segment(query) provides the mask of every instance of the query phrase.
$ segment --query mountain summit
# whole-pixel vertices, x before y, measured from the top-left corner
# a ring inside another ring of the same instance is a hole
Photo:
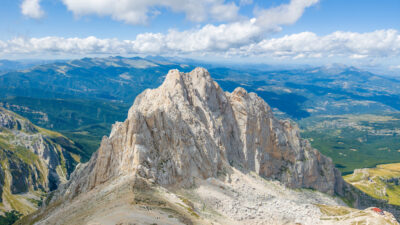
[[[68,183],[61,186],[47,201],[48,206],[32,217],[41,224],[61,224],[65,223],[82,224],[109,224],[135,222],[147,224],[159,219],[159,224],[201,224],[220,223],[228,219],[237,222],[265,223],[273,219],[274,223],[297,222],[317,224],[321,214],[315,204],[329,204],[343,208],[344,202],[317,192],[302,190],[298,192],[286,188],[308,188],[332,195],[336,194],[343,195],[344,183],[338,170],[334,168],[331,160],[312,148],[308,142],[300,138],[298,128],[287,121],[279,121],[274,117],[268,104],[254,93],[248,93],[242,88],[237,88],[231,93],[224,92],[205,69],[197,68],[189,73],[182,73],[177,70],[171,70],[160,87],[146,90],[137,97],[125,121],[114,124],[110,136],[103,139],[100,147],[88,163],[79,165]],[[253,212],[251,210],[275,208],[268,212]],[[281,212],[271,215],[272,211],[280,208]],[[298,211],[290,212],[294,206]],[[145,212],[142,207],[150,207]],[[244,196],[243,202],[237,203]]]
[[[189,186],[193,184],[195,178],[207,179],[229,170],[230,166],[246,171],[253,171],[263,177],[277,179],[293,188],[312,188],[332,195],[341,183],[340,173],[336,171],[330,159],[322,155],[316,150],[311,148],[308,142],[299,138],[298,129],[286,121],[282,122],[275,119],[269,106],[254,93],[248,93],[242,88],[238,88],[232,93],[225,93],[211,78],[209,73],[204,68],[198,68],[187,74],[171,69],[164,82],[159,88],[145,91],[137,97],[128,114],[127,120],[122,123],[116,123],[113,127],[110,137],[103,139],[100,148],[80,174],[75,174],[69,187],[71,193],[76,193],[76,186],[85,191],[92,189],[97,185],[122,175],[140,176],[162,185]]]

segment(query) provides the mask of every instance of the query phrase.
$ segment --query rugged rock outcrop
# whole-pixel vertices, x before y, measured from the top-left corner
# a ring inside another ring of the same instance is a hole
[[[14,209],[23,213],[28,213],[38,207],[33,202],[39,203],[40,199],[40,192],[44,193],[55,190],[61,182],[65,182],[74,168],[77,162],[66,149],[73,149],[73,142],[67,139],[60,134],[37,127],[29,121],[10,111],[0,108],[0,202],[4,203],[0,208],[1,212]],[[27,194],[28,197],[22,197]]]
[[[33,124],[26,120],[22,118],[21,118],[15,114],[11,113],[8,111],[2,108],[0,108],[0,127],[3,128],[11,130],[18,130],[30,133],[38,132],[38,131]]]
[[[265,178],[276,179],[293,188],[312,188],[329,194],[340,193],[344,182],[330,160],[311,147],[307,141],[300,138],[298,128],[287,121],[279,121],[274,117],[270,108],[260,97],[253,93],[248,93],[242,88],[238,88],[232,93],[224,92],[205,69],[198,68],[187,74],[174,70],[169,71],[163,84],[156,89],[148,89],[138,96],[130,110],[125,122],[115,124],[109,137],[104,137],[99,149],[87,164],[79,166],[67,184],[61,187],[56,196],[71,198],[82,192],[88,191],[100,184],[124,175],[129,175],[142,177],[161,185],[187,187],[193,184],[195,178],[205,179],[229,173],[231,166],[246,172],[253,171]]]

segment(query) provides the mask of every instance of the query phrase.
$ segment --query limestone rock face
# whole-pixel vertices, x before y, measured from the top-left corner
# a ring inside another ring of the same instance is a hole
[[[232,106],[239,129],[241,143],[243,143],[244,164],[247,169],[254,171],[263,177],[277,179],[293,188],[311,188],[331,194],[341,191],[340,185],[341,179],[340,174],[334,167],[331,160],[323,155],[318,151],[310,146],[309,142],[300,138],[299,129],[288,121],[278,121],[272,114],[270,107],[259,97],[254,93],[248,93],[242,88],[238,88],[232,93],[227,95]],[[337,191],[334,187],[338,187]]]
[[[311,147],[307,141],[300,138],[298,128],[287,121],[279,121],[274,117],[268,104],[254,93],[248,93],[242,88],[238,88],[232,93],[225,93],[204,68],[197,68],[189,73],[182,73],[177,70],[171,70],[166,77],[164,83],[156,89],[148,89],[137,97],[125,121],[114,124],[110,136],[103,138],[101,146],[87,164],[78,166],[77,170],[73,173],[69,182],[61,187],[56,195],[73,197],[81,192],[89,191],[98,185],[123,175],[129,175],[142,177],[161,185],[168,186],[172,185],[183,187],[192,185],[195,178],[205,179],[223,174],[229,174],[229,168],[234,167],[243,171],[253,171],[265,178],[276,179],[293,188],[311,188],[330,194],[341,191],[342,179],[330,160]]]

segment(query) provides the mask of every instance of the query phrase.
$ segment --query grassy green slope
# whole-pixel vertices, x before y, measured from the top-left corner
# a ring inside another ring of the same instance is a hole
[[[375,168],[363,169],[356,170],[353,174],[343,176],[346,181],[365,193],[375,198],[380,199],[387,200],[391,204],[396,205],[400,205],[400,162],[395,164],[389,164],[379,165]]]

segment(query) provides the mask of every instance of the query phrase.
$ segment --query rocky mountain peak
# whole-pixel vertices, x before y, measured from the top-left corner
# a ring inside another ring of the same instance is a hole
[[[163,103],[163,105],[169,103],[184,102],[192,106],[205,107],[213,112],[217,111],[221,101],[226,101],[224,94],[218,84],[213,81],[208,71],[203,68],[196,68],[191,72],[186,74],[178,71],[179,70],[170,70],[161,86],[150,93],[147,93],[151,90],[146,91],[136,99],[136,101],[141,100],[142,95],[146,96],[146,101],[153,97],[153,101],[156,100],[167,101]],[[154,103],[155,108],[159,106]],[[140,105],[138,102],[136,106]],[[153,95],[158,95],[158,97]]]
[[[237,87],[232,93],[233,96],[244,97],[248,96],[248,93],[245,89],[241,87]]]
[[[72,175],[70,181],[61,187],[56,196],[72,198],[82,192],[86,192],[103,183],[126,176],[139,177],[164,186],[175,186],[184,187],[193,185],[195,180],[221,176],[228,176],[232,167],[247,172],[254,172],[267,179],[276,179],[293,188],[311,188],[330,194],[341,191],[342,180],[339,173],[334,167],[331,160],[312,148],[309,143],[299,137],[298,128],[287,121],[279,121],[274,117],[268,104],[254,93],[248,93],[244,88],[237,88],[231,93],[224,92],[204,68],[197,68],[189,73],[182,73],[177,70],[170,70],[162,85],[155,89],[148,89],[137,97],[124,122],[116,122],[109,137],[104,137],[99,149],[87,164],[79,166]]]
[[[320,193],[338,194],[356,203],[360,200],[344,182],[338,170],[334,168],[331,160],[312,148],[308,142],[300,138],[297,126],[288,121],[281,121],[275,118],[269,105],[255,93],[248,93],[244,88],[236,88],[232,93],[224,92],[205,69],[197,68],[188,74],[172,69],[158,88],[146,90],[136,98],[125,121],[114,123],[109,137],[104,137],[100,147],[87,164],[79,164],[68,182],[61,185],[45,202],[45,206],[18,224],[25,224],[29,221],[34,221],[38,224],[101,224],[107,221],[111,224],[296,224],[350,224],[361,219],[376,224],[397,224],[391,214],[386,214],[382,217],[369,209],[361,211],[344,207],[345,203],[338,198]],[[316,190],[292,190],[288,188],[308,188]],[[371,206],[369,199],[365,205]]]

